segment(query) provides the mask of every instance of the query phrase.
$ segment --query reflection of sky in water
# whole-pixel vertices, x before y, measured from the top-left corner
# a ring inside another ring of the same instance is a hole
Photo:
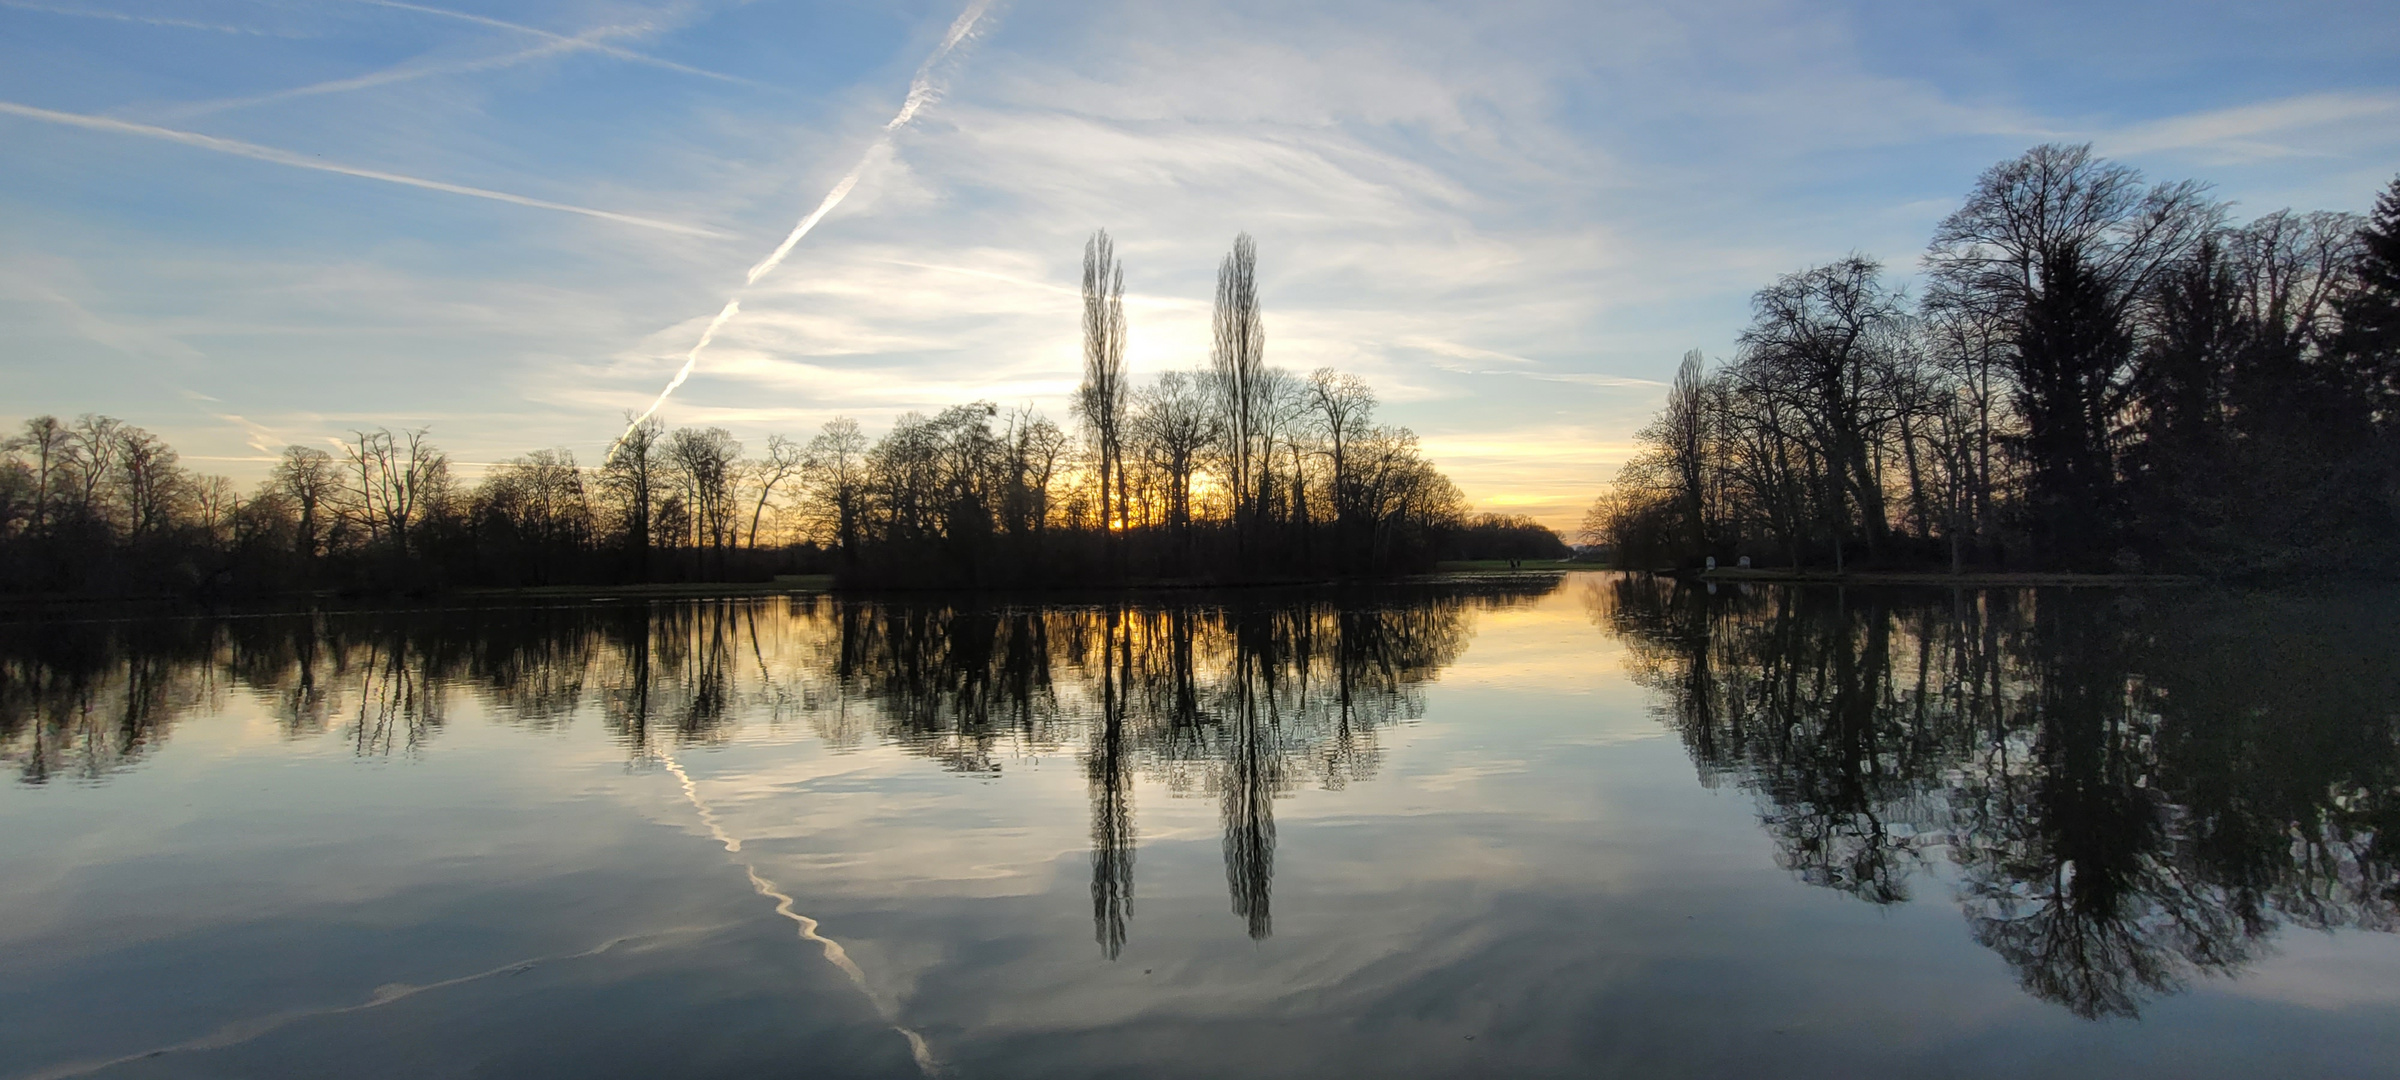
[[[2400,1050],[2400,938],[2354,928],[2312,933],[2269,915],[2236,964],[2188,969],[2178,992],[2141,994],[2139,1017],[2087,1020],[2041,996],[1961,918],[1970,885],[1941,835],[1920,843],[1903,901],[1878,904],[1813,884],[1789,824],[1836,802],[1856,760],[1809,771],[1825,739],[1736,754],[1693,740],[1689,625],[1594,576],[1543,595],[1418,596],[1257,611],[1130,614],[759,605],[568,609],[550,614],[328,619],[303,691],[291,634],[111,631],[32,645],[17,641],[4,702],[10,767],[48,779],[0,789],[0,1076],[374,1075],[914,1075],[903,1026],[957,1075],[1154,1075],[2369,1075]],[[1786,662],[1774,634],[1851,614],[1728,599],[1715,617],[1709,678],[1730,685]],[[1875,725],[1910,715],[1921,612],[1894,610]],[[2070,630],[2009,621],[2007,717],[2034,706],[2039,635]],[[1920,768],[1887,746],[1869,764],[1955,794],[1991,755],[1939,756]],[[2176,726],[2141,726],[2145,788],[2176,784]],[[864,993],[760,891],[779,891],[857,966]],[[1803,637],[1801,673],[1848,671],[1840,651]],[[1930,799],[1863,804],[1905,833]],[[2216,865],[2173,845],[2201,831],[2181,824],[2152,858]],[[736,852],[727,852],[667,764],[671,759]],[[2368,927],[2387,907],[2319,921]],[[2391,678],[2351,668],[2363,694]],[[640,640],[650,678],[628,674]]]

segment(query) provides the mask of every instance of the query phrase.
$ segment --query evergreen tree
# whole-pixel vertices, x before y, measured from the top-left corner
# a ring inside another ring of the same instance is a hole
[[[2340,347],[2350,365],[2372,394],[2376,422],[2388,437],[2400,426],[2400,176],[2380,196],[2358,238],[2354,288],[2335,302],[2342,324]]]

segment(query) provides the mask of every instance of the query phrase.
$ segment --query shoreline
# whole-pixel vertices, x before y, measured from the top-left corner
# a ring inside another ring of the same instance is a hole
[[[2217,580],[2196,575],[2093,573],[2057,571],[1964,571],[1956,573],[1937,570],[1870,570],[1839,572],[1813,569],[1721,568],[1703,571],[1653,571],[1666,576],[1690,577],[1704,582],[1891,585],[2120,587],[2200,584]]]
[[[18,624],[56,619],[241,616],[267,611],[469,607],[525,601],[605,602],[653,599],[674,600],[745,599],[831,595],[862,597],[946,594],[963,596],[1042,595],[1072,601],[1097,595],[1400,586],[1555,578],[1571,572],[1644,574],[1693,583],[1823,585],[1877,587],[2019,588],[2024,587],[2111,588],[2222,585],[2299,589],[2323,579],[2261,583],[2197,575],[2088,573],[2043,571],[1858,570],[1839,573],[1822,569],[1720,567],[1716,570],[1626,569],[1569,561],[1527,560],[1512,568],[1503,560],[1443,563],[1431,572],[1372,579],[1304,578],[1249,581],[1153,580],[1090,585],[990,588],[879,586],[841,588],[831,575],[786,575],[767,582],[706,582],[453,588],[417,594],[350,594],[311,592],[201,599],[185,596],[72,596],[0,597],[0,623]]]
[[[1138,580],[1107,584],[989,587],[879,585],[842,588],[831,575],[785,575],[767,582],[690,582],[601,585],[471,586],[412,593],[353,593],[318,591],[207,597],[180,595],[87,596],[83,595],[0,596],[0,624],[157,618],[250,617],[311,611],[346,611],[468,609],[540,601],[591,602],[654,600],[737,600],[830,595],[858,597],[989,596],[1043,596],[1073,603],[1092,596],[1229,591],[1411,586],[1558,576],[1563,568],[1528,567],[1512,570],[1471,567],[1384,578],[1283,578],[1237,581],[1190,579]]]

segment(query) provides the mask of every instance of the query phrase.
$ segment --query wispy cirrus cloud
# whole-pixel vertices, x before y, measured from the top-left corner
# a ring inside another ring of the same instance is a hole
[[[2093,140],[2096,151],[2118,157],[2173,152],[2192,155],[2215,164],[2301,156],[2332,156],[2343,147],[2324,145],[2329,138],[2337,144],[2353,144],[2363,138],[2388,143],[2400,142],[2400,92],[2386,90],[2315,93],[2146,121],[2098,134]]]
[[[205,413],[240,430],[248,447],[257,453],[245,457],[240,460],[261,461],[273,461],[294,441],[281,432],[236,413],[224,411],[220,399],[195,391],[185,390],[182,395],[195,403]]]
[[[79,278],[71,267],[60,267],[53,259],[36,262],[0,264],[0,296],[13,296],[36,303],[55,312],[69,332],[123,356],[137,360],[159,363],[187,371],[206,361],[203,353],[180,336],[148,325],[107,317],[61,287],[61,278]],[[89,282],[78,282],[88,292]]]

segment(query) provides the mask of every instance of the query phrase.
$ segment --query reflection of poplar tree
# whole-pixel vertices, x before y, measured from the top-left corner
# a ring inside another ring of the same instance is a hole
[[[1244,918],[1252,939],[1265,939],[1273,932],[1270,901],[1275,847],[1275,831],[1272,803],[1279,762],[1269,731],[1262,730],[1261,699],[1266,698],[1271,708],[1274,687],[1272,662],[1262,655],[1264,631],[1253,619],[1246,619],[1237,627],[1230,735],[1225,746],[1226,768],[1223,784],[1224,856],[1233,913]]]
[[[688,660],[688,698],[679,714],[677,733],[679,742],[689,742],[717,736],[729,721],[728,711],[731,652],[726,631],[732,610],[726,605],[710,605],[704,608],[689,609],[697,624],[687,631],[693,641],[695,655]]]
[[[318,734],[326,727],[327,696],[319,686],[316,674],[319,635],[312,632],[297,636],[295,646],[297,675],[290,688],[282,697],[279,717],[287,737]]]
[[[1094,740],[1088,766],[1093,807],[1093,876],[1091,890],[1096,940],[1109,960],[1117,959],[1125,940],[1133,903],[1135,837],[1128,772],[1125,725],[1132,660],[1130,627],[1119,628],[1120,610],[1108,612],[1100,667],[1101,729]]]
[[[619,628],[621,669],[625,684],[614,696],[614,721],[620,739],[637,758],[646,757],[649,751],[648,723],[651,705],[651,635],[649,606],[644,603],[625,606]]]

